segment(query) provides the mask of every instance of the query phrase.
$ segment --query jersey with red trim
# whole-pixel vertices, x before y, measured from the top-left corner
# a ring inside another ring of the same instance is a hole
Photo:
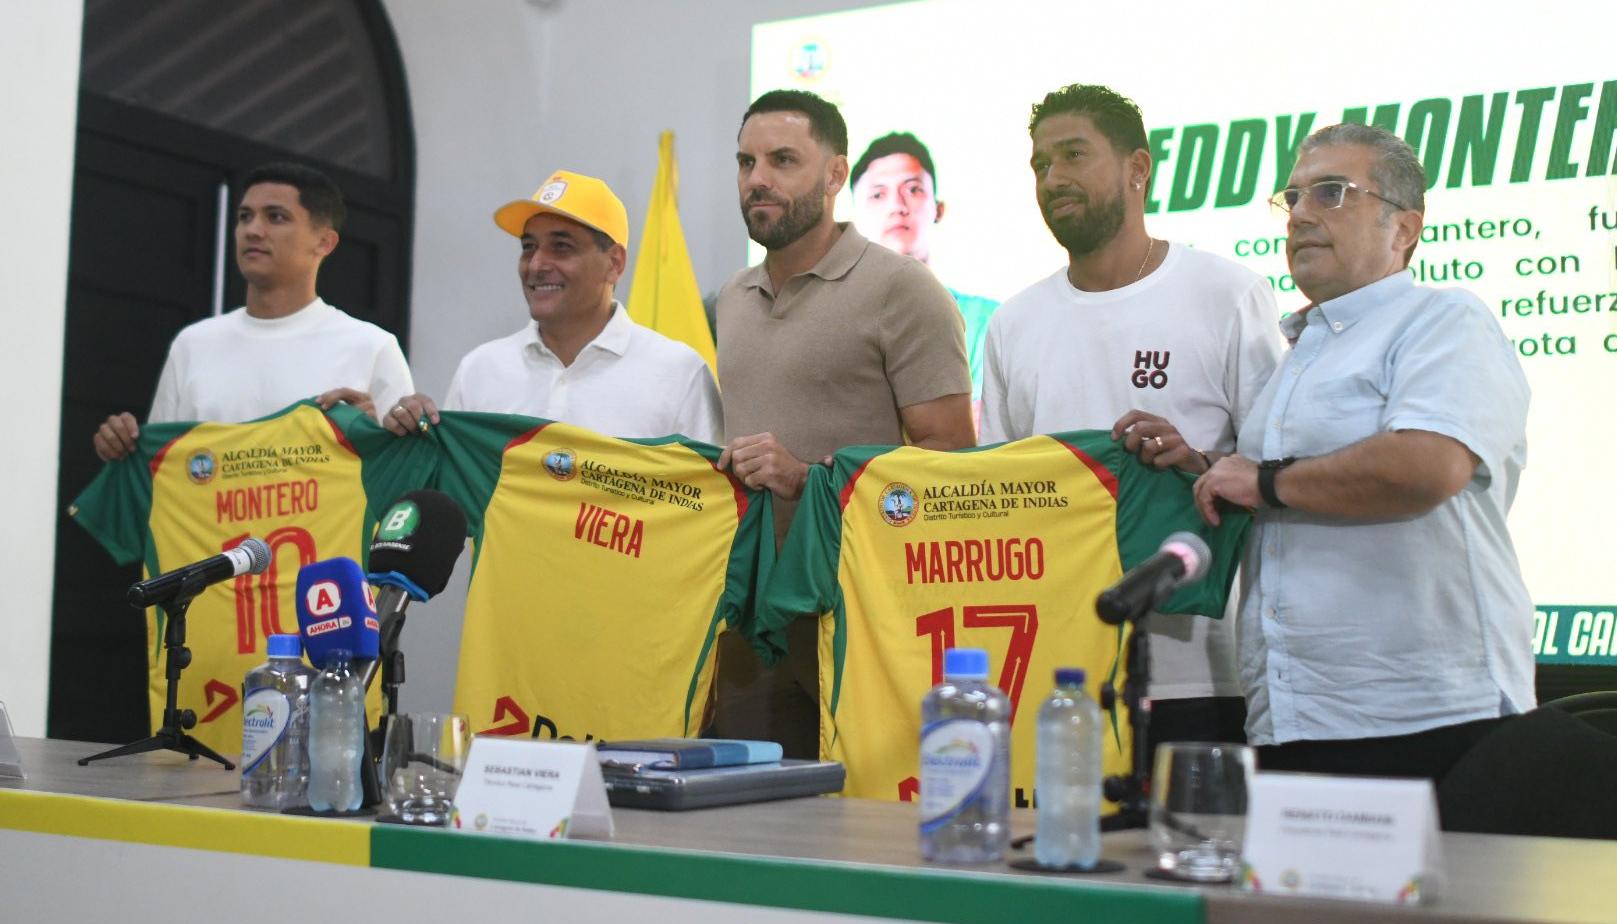
[[[1227,514],[1217,529],[1202,524],[1192,501],[1189,477],[1147,467],[1104,432],[1082,430],[949,453],[909,447],[854,447],[837,452],[829,467],[815,465],[760,609],[757,628],[767,642],[783,638],[786,622],[819,616],[820,756],[847,764],[846,796],[909,800],[916,790],[920,700],[941,678],[943,651],[952,647],[980,647],[990,651],[993,681],[1012,699],[1012,791],[1018,806],[1032,805],[1037,710],[1058,666],[1086,667],[1092,694],[1116,674],[1126,630],[1101,623],[1093,603],[1102,590],[1157,551],[1168,534],[1184,529],[1207,537],[1215,561],[1206,579],[1178,590],[1162,610],[1221,618],[1250,517]],[[1114,708],[1106,741],[1105,772],[1126,773],[1131,765],[1127,721]]]
[[[703,723],[712,691],[714,639],[721,630],[749,631],[754,594],[774,556],[768,493],[747,491],[715,465],[720,449],[680,437],[621,440],[563,423],[500,414],[446,412],[433,432],[445,451],[438,486],[464,506],[475,546],[458,669],[455,710],[470,716],[477,733],[583,740],[695,735]]]
[[[216,555],[253,535],[267,542],[273,555],[267,571],[215,584],[192,601],[185,624],[193,660],[180,679],[178,705],[198,713],[193,735],[222,754],[238,753],[242,743],[240,691],[245,672],[266,660],[266,635],[298,632],[294,586],[299,568],[315,561],[342,555],[363,562],[374,521],[400,494],[429,482],[437,450],[419,440],[395,438],[368,416],[343,403],[324,413],[312,402],[301,402],[272,415],[246,423],[164,423],[143,425],[135,450],[126,458],[107,464],[68,511],[121,565],[142,561],[149,576]],[[162,639],[166,615],[155,606],[147,610],[149,703],[153,728],[161,726],[166,692]],[[380,705],[379,688],[370,695],[372,715]]]

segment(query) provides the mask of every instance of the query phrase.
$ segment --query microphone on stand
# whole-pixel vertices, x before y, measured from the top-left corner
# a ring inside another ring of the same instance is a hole
[[[236,546],[222,553],[133,584],[127,592],[127,599],[131,606],[142,608],[169,602],[183,590],[193,594],[209,585],[247,573],[258,574],[266,570],[271,560],[271,553],[266,543],[256,538],[247,538]]]
[[[367,690],[380,669],[387,713],[396,712],[396,688],[404,682],[403,656],[397,647],[410,601],[425,601],[444,590],[466,541],[466,517],[458,504],[444,492],[424,489],[406,493],[381,517],[369,551],[368,580],[376,589],[376,609],[380,623],[380,657],[368,667],[362,678]]]
[[[1136,619],[1163,603],[1180,587],[1197,581],[1206,575],[1211,563],[1211,552],[1206,542],[1194,533],[1181,531],[1171,534],[1161,545],[1158,553],[1128,572],[1116,583],[1102,592],[1096,600],[1096,609],[1103,623],[1116,625]]]
[[[378,655],[378,620],[373,606],[371,589],[359,564],[350,558],[338,557],[304,566],[298,572],[296,584],[296,609],[304,651],[315,668],[322,668],[331,652],[338,649],[347,649],[355,662],[368,661],[373,664]]]

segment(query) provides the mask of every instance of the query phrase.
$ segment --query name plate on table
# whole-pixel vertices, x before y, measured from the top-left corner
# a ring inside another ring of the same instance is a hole
[[[473,739],[461,783],[456,795],[452,826],[460,831],[536,839],[554,839],[578,836],[611,837],[614,829],[594,743],[549,742],[484,736]]]
[[[21,758],[14,743],[12,730],[7,711],[3,702],[0,702],[0,779],[25,780]]]
[[[1241,876],[1242,888],[1252,892],[1330,897],[1404,904],[1432,902],[1442,887],[1443,867],[1434,789],[1429,780],[1350,777],[1287,773],[1256,773],[1250,782]]]

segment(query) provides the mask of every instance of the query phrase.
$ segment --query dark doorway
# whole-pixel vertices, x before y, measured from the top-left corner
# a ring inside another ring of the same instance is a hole
[[[119,567],[64,511],[101,468],[89,442],[95,428],[107,415],[126,410],[144,420],[171,339],[185,325],[240,304],[245,288],[230,256],[229,223],[243,174],[256,165],[278,159],[306,163],[331,175],[343,189],[350,213],[340,246],[322,268],[318,289],[327,302],[395,333],[407,348],[413,216],[414,151],[407,93],[396,41],[378,0],[87,0],[75,169],[59,458],[60,474],[47,734],[55,738],[123,742],[148,734],[145,619],[122,600],[139,569]]]

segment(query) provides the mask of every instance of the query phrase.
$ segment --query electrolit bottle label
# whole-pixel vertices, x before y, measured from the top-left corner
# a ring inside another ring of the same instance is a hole
[[[923,727],[920,750],[920,785],[921,831],[930,831],[945,824],[962,810],[980,799],[989,774],[994,752],[992,736],[987,726],[980,722],[964,719],[949,719]]]
[[[241,761],[243,773],[251,772],[261,763],[286,732],[290,717],[290,702],[285,694],[273,688],[258,688],[247,693],[243,703],[243,751]]]

